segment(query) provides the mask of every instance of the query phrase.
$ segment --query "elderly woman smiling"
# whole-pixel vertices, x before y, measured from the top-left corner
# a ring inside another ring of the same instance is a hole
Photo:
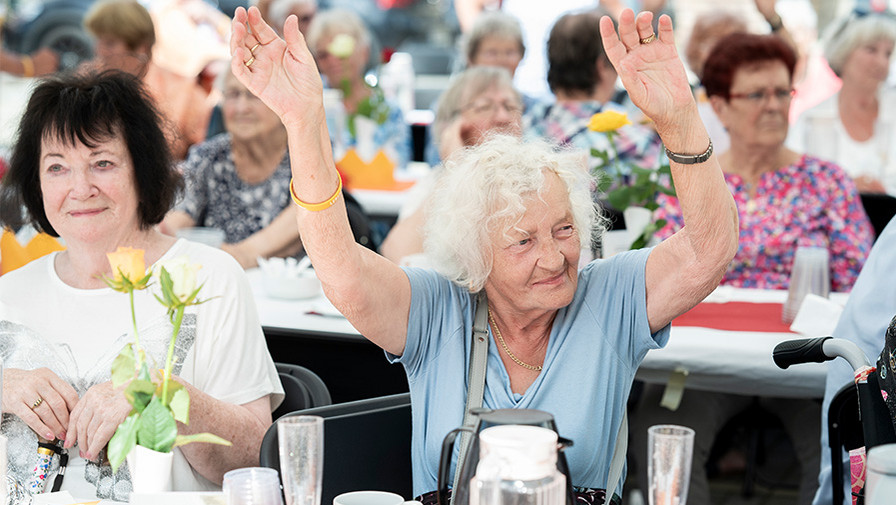
[[[232,44],[234,73],[282,118],[289,136],[294,181],[302,182],[293,196],[300,208],[297,225],[328,297],[361,333],[405,366],[411,389],[413,412],[412,466],[415,494],[435,490],[441,440],[450,429],[461,425],[464,415],[474,312],[488,313],[491,324],[483,405],[490,408],[535,408],[553,413],[564,434],[577,441],[568,454],[573,485],[584,489],[602,504],[611,461],[635,369],[647,351],[665,344],[670,320],[697,304],[718,282],[736,249],[737,220],[734,205],[712,151],[674,46],[671,20],[664,15],[654,35],[649,13],[622,12],[618,38],[608,18],[600,24],[609,59],[618,67],[634,101],[653,119],[672,154],[674,176],[689,225],[673,239],[651,249],[635,251],[592,262],[579,273],[577,268],[582,241],[589,241],[595,219],[581,156],[578,162],[543,145],[501,135],[450,161],[434,193],[426,248],[446,266],[442,274],[423,269],[403,268],[353,243],[342,200],[338,198],[339,179],[331,155],[321,96],[322,84],[293,17],[286,20],[284,41],[263,22],[257,9],[238,9],[234,17]],[[608,495],[621,490],[611,484]]]
[[[68,249],[39,259],[0,278],[0,351],[5,369],[3,375],[4,433],[9,439],[9,474],[23,485],[33,477],[38,436],[68,448],[70,460],[61,488],[80,498],[97,497],[127,500],[131,487],[127,469],[113,473],[104,458],[104,448],[131,408],[122,391],[114,389],[110,380],[111,363],[125,344],[134,340],[127,297],[107,287],[100,276],[114,276],[106,255],[121,246],[143,249],[147,264],[155,265],[184,256],[202,266],[197,279],[208,302],[188,309],[178,335],[174,373],[191,397],[190,424],[178,426],[181,434],[212,432],[234,443],[232,447],[196,443],[174,449],[174,490],[216,490],[227,470],[257,464],[260,441],[283,392],[266,347],[246,277],[234,259],[220,250],[163,235],[155,229],[174,200],[182,180],[173,165],[159,122],[147,96],[133,76],[117,72],[95,75],[57,77],[37,86],[25,110],[2,189],[3,201],[24,202],[32,225],[64,240]],[[164,309],[147,289],[133,294],[141,343],[149,363],[164,363],[173,326]]]

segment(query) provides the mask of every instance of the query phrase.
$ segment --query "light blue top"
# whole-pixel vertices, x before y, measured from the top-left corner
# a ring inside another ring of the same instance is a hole
[[[650,249],[621,253],[607,260],[595,260],[580,272],[576,293],[570,305],[559,310],[552,329],[542,371],[524,395],[514,394],[493,336],[490,340],[483,406],[490,408],[525,408],[542,410],[553,414],[560,435],[573,440],[575,445],[565,451],[571,470],[573,485],[604,489],[617,435],[635,372],[648,350],[663,346],[668,338],[668,326],[651,336],[646,311],[645,267]],[[405,365],[410,389],[413,415],[412,462],[415,496],[437,488],[438,466],[442,440],[449,431],[462,425],[465,405],[475,298],[471,293],[429,270],[407,268],[412,294],[406,346],[402,357],[390,356],[391,360]]]
[[[875,243],[855,283],[843,312],[833,333],[833,337],[846,339],[855,342],[874,365],[885,344],[885,332],[896,311],[896,256],[893,252],[896,247],[896,219],[890,221]],[[827,413],[833,397],[845,384],[854,382],[852,369],[844,359],[835,359],[828,366],[825,394],[822,407],[821,466],[818,489],[812,505],[831,505],[832,499],[831,462],[827,428]],[[851,492],[848,488],[848,477],[844,489],[845,504],[851,504]],[[849,476],[848,457],[844,451],[844,460],[847,464],[844,475]]]

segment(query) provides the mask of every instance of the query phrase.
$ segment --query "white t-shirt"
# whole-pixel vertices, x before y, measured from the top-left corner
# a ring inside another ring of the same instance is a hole
[[[80,396],[90,387],[109,380],[111,364],[124,345],[134,341],[128,296],[110,289],[76,289],[62,282],[54,269],[55,252],[0,278],[0,355],[6,368],[32,369],[46,367],[74,386]],[[174,373],[212,397],[231,404],[244,404],[270,394],[272,410],[282,401],[283,392],[277,373],[267,349],[249,284],[244,272],[232,257],[220,250],[180,239],[164,254],[161,260],[184,256],[201,266],[197,281],[204,284],[198,296],[208,302],[187,309],[175,349],[176,363]],[[127,472],[121,469],[113,475],[108,465],[99,466],[79,458],[77,447],[69,451],[69,463],[62,487],[78,498],[97,496],[126,501],[131,488]],[[134,293],[140,342],[153,366],[163,368],[172,327],[164,308],[153,296],[158,286]],[[18,478],[30,474],[36,453],[36,442],[33,432],[16,417],[6,414],[2,427],[9,440],[9,472]],[[175,491],[212,490],[220,488],[193,470],[179,449],[174,449],[173,486]]]

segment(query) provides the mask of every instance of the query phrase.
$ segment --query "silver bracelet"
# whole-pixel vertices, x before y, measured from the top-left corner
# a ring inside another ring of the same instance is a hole
[[[683,164],[687,165],[704,163],[710,158],[713,152],[713,145],[710,138],[708,147],[703,153],[696,155],[687,155],[674,153],[665,146],[665,153],[670,160],[679,164]]]

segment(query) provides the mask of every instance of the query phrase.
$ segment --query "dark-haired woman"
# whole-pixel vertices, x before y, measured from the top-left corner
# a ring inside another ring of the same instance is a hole
[[[233,442],[233,447],[196,443],[174,449],[174,490],[216,490],[226,470],[257,465],[260,441],[271,422],[271,412],[283,394],[264,340],[247,281],[235,260],[220,250],[163,235],[154,229],[174,202],[182,183],[173,165],[156,113],[135,77],[118,72],[53,78],[37,86],[26,108],[0,194],[5,201],[23,201],[32,226],[63,239],[68,249],[44,257],[0,278],[0,353],[4,364],[3,385],[4,415],[2,431],[9,439],[9,474],[22,484],[31,480],[39,436],[68,450],[69,460],[62,487],[78,498],[98,497],[126,501],[131,488],[129,473],[123,468],[113,475],[102,450],[131,409],[122,392],[111,387],[110,365],[124,345],[134,340],[128,297],[105,286],[101,277],[113,275],[106,254],[122,246],[143,249],[148,266],[183,257],[202,266],[196,282],[204,283],[200,297],[211,301],[188,309],[178,337],[174,373],[191,395],[190,425],[179,425],[179,433],[213,432]],[[135,292],[136,319],[141,343],[150,363],[164,363],[172,327],[165,310],[148,289]]]

